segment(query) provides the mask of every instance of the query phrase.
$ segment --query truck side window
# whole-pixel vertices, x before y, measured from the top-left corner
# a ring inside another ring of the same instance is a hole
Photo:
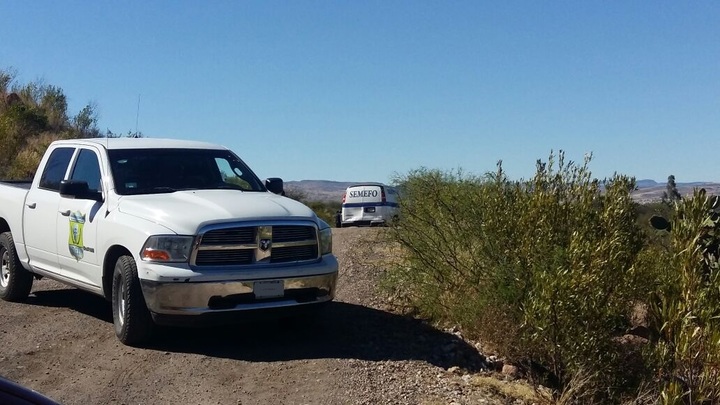
[[[86,181],[88,184],[90,191],[101,191],[101,174],[97,156],[93,151],[86,149],[81,149],[76,161],[70,178],[71,180]]]
[[[71,159],[74,152],[74,148],[56,148],[51,154],[44,169],[39,183],[39,187],[48,190],[59,191],[61,179],[63,180]]]

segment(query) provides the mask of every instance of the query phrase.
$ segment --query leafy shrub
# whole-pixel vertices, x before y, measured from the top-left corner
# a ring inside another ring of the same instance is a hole
[[[650,301],[650,327],[657,342],[652,353],[661,381],[662,388],[660,397],[665,404],[698,403],[720,403],[720,267],[717,260],[720,250],[720,218],[710,210],[711,201],[704,192],[696,190],[692,199],[683,200],[677,203],[672,224],[670,249],[663,252],[665,265],[656,269],[664,280]]]
[[[333,202],[311,201],[306,201],[305,204],[309,207],[315,212],[317,216],[330,225],[333,226],[335,225],[335,216],[337,211],[340,210],[341,205],[338,201],[337,203]]]
[[[14,85],[15,73],[0,69],[0,178],[27,179],[32,177],[47,146],[54,140],[94,137],[101,136],[97,126],[97,119],[94,106],[88,105],[72,118],[68,117],[67,108],[67,100],[61,88],[37,82],[33,82],[22,85]]]
[[[336,213],[341,207],[341,202],[329,202],[312,200],[302,189],[295,187],[285,189],[285,196],[301,202],[313,210],[317,216],[333,227],[335,224],[335,217]]]
[[[391,238],[404,248],[403,260],[393,269],[389,280],[396,294],[402,294],[409,304],[424,316],[460,325],[512,359],[546,371],[548,381],[562,390],[581,369],[592,378],[583,386],[598,389],[628,385],[619,366],[620,349],[614,339],[626,328],[631,305],[641,294],[637,281],[643,277],[642,269],[633,266],[643,245],[642,233],[635,223],[636,211],[629,194],[634,187],[633,179],[617,175],[603,183],[593,179],[588,168],[590,156],[581,164],[567,163],[561,151],[546,162],[538,161],[534,179],[515,183],[507,179],[499,162],[497,172],[481,177],[422,169],[412,172],[400,180],[404,187],[401,209],[402,225],[392,228]]]

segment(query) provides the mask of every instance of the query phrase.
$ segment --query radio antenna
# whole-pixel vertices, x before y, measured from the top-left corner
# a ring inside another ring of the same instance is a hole
[[[136,121],[135,134],[133,135],[137,136],[138,132],[139,113],[140,107],[140,94],[138,94],[138,98],[136,116]]]

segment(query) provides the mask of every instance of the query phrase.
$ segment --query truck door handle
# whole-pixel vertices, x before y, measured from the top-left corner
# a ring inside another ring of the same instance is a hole
[[[35,209],[36,207],[36,203],[32,202],[34,203],[27,203],[26,206],[30,209]]]
[[[59,211],[59,213],[63,216],[69,216],[70,214],[70,210],[65,210],[67,211]]]

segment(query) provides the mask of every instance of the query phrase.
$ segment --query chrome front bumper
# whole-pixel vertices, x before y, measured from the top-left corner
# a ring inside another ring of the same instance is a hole
[[[327,274],[287,278],[271,278],[255,280],[199,282],[163,282],[148,280],[140,280],[147,307],[153,314],[191,316],[217,313],[240,312],[255,310],[301,306],[331,301],[334,297],[338,272],[337,271]],[[276,295],[264,297],[255,289],[255,284],[262,282],[274,282],[280,286]]]

